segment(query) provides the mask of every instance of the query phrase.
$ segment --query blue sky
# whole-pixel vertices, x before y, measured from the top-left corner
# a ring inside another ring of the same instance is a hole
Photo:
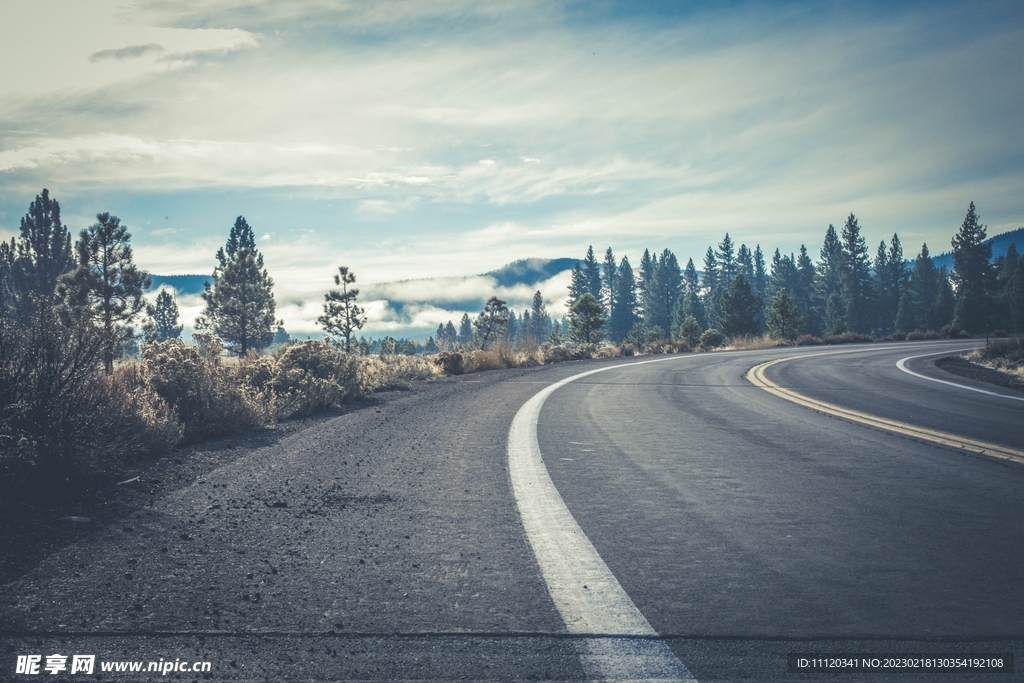
[[[214,0],[210,2],[45,1],[26,3],[3,0],[0,40],[0,237],[11,237],[34,195],[46,186],[60,203],[74,233],[108,210],[129,224],[139,265],[160,274],[209,272],[235,216],[244,214],[258,235],[288,329],[312,330],[317,301],[339,265],[349,265],[364,283],[487,272],[517,258],[581,256],[589,243],[637,259],[644,248],[672,248],[685,264],[728,231],[737,242],[792,252],[803,242],[816,254],[826,227],[855,212],[872,247],[898,231],[909,254],[926,241],[935,253],[945,250],[972,199],[992,234],[1024,225],[1024,12],[1019,3],[727,3],[403,1],[358,2]]]

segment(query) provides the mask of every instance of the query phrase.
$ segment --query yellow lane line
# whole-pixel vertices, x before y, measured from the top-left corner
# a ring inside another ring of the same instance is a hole
[[[834,355],[818,353],[795,356],[775,360],[758,365],[750,369],[746,375],[747,380],[752,384],[768,392],[791,402],[817,411],[871,427],[923,441],[1024,464],[1024,451],[896,421],[864,413],[807,397],[792,390],[780,386],[767,378],[765,372],[770,367],[777,364],[817,355]]]

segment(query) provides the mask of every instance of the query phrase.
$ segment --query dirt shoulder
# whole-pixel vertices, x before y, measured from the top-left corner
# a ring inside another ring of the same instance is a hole
[[[985,382],[1018,391],[1024,394],[1024,382],[1014,374],[986,367],[972,362],[961,356],[951,356],[937,360],[936,365],[947,372],[966,378]]]

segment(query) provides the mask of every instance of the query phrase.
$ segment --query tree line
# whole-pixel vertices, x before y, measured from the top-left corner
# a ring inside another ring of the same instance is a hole
[[[777,338],[794,339],[800,335],[822,336],[851,333],[876,337],[931,331],[984,333],[999,329],[1024,333],[1024,269],[1015,246],[992,263],[990,246],[973,202],[952,242],[953,272],[934,266],[926,243],[912,262],[905,259],[898,234],[879,244],[872,259],[857,219],[852,213],[838,232],[833,224],[828,226],[816,263],[802,244],[798,254],[783,255],[776,248],[769,265],[760,246],[736,245],[728,233],[716,247],[707,247],[699,273],[691,257],[683,268],[670,249],[654,255],[645,250],[635,273],[627,256],[617,261],[610,246],[599,263],[592,246],[572,273],[567,306],[570,339],[580,342],[639,342],[662,338],[697,345],[707,335],[711,339],[768,333]]]

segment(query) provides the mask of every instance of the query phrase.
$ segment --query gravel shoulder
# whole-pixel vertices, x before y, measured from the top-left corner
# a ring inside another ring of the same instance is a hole
[[[942,358],[936,361],[936,366],[947,372],[966,378],[984,382],[1011,389],[1024,393],[1024,382],[1018,377],[1010,373],[986,367],[972,362],[958,355]]]

